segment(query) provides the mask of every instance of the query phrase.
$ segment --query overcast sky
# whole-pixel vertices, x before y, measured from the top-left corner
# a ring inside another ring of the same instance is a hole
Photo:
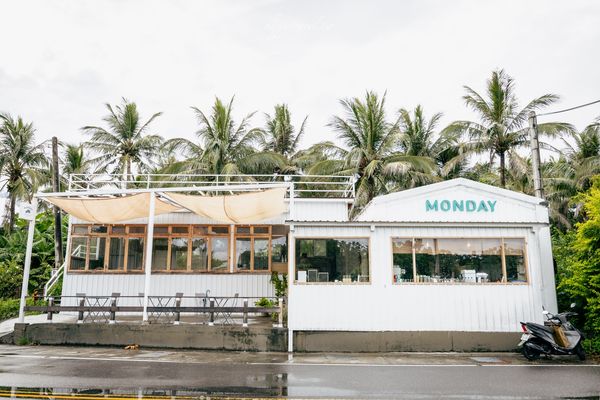
[[[235,94],[235,118],[257,110],[253,125],[263,125],[263,112],[270,112],[276,103],[287,102],[298,127],[304,115],[310,115],[304,146],[321,140],[335,140],[335,134],[326,126],[332,115],[342,113],[338,99],[363,95],[367,89],[388,93],[387,102],[390,118],[400,109],[423,105],[427,114],[444,111],[442,126],[455,119],[475,118],[462,104],[463,84],[482,92],[492,69],[503,68],[516,79],[518,97],[522,103],[545,93],[558,93],[562,100],[551,109],[560,109],[600,99],[600,2],[591,0],[487,1],[278,1],[274,0],[238,1],[56,1],[0,0],[0,37],[3,45],[0,54],[0,110],[35,122],[39,141],[55,135],[72,143],[85,139],[78,128],[90,124],[100,124],[105,102],[118,103],[123,96],[137,103],[144,118],[157,111],[165,112],[153,126],[153,132],[168,137],[192,137],[197,127],[190,105],[207,111],[217,95],[225,100]],[[600,114],[600,104],[579,111],[560,115],[561,119],[582,128]]]

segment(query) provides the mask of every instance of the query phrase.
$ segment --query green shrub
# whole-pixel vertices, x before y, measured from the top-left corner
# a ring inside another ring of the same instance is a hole
[[[0,300],[0,321],[1,321],[17,317],[19,312],[20,299],[6,299],[4,300]],[[28,306],[39,305],[44,305],[47,303],[41,299],[34,303],[33,299],[27,299],[26,303]],[[27,315],[38,314],[37,312],[27,312]]]

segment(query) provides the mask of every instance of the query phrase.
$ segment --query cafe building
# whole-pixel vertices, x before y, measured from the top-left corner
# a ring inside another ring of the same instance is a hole
[[[557,307],[547,204],[542,199],[460,178],[379,196],[350,219],[354,196],[354,177],[292,176],[265,179],[263,175],[253,181],[216,183],[214,179],[169,185],[149,181],[147,187],[131,189],[100,184],[70,184],[69,192],[50,194],[38,193],[37,198],[56,205],[70,214],[67,259],[62,270],[64,303],[80,294],[138,296],[146,303],[148,296],[182,293],[186,296],[208,292],[219,296],[274,297],[271,274],[287,275],[288,289],[286,301],[289,350],[312,351],[357,351],[507,349],[515,346],[521,321],[542,321],[542,307],[555,312]]]

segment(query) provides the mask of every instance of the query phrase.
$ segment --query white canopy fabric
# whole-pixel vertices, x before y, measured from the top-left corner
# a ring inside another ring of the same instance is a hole
[[[45,197],[46,200],[57,206],[66,212],[82,220],[97,223],[108,224],[138,218],[148,217],[150,202],[150,193],[142,193],[128,196],[111,198],[74,198],[52,197]],[[157,198],[155,204],[155,215],[163,214],[175,211],[181,208],[169,204]]]
[[[285,199],[286,188],[276,188],[262,191],[234,195],[220,196],[201,196],[172,193],[164,194],[172,201],[193,212],[198,215],[207,217],[221,222],[232,223],[251,223],[280,215],[286,211],[284,197]]]

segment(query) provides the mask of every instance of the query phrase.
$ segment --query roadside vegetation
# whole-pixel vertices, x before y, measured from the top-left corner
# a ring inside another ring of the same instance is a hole
[[[362,96],[341,99],[338,113],[332,117],[323,141],[302,148],[302,140],[310,126],[309,116],[296,117],[286,104],[278,104],[265,112],[265,126],[254,125],[255,113],[239,115],[233,97],[227,101],[217,98],[210,109],[191,108],[190,116],[198,120],[198,130],[187,137],[166,140],[153,129],[153,122],[162,116],[160,111],[143,120],[135,103],[124,99],[117,105],[106,104],[103,115],[82,128],[85,140],[81,143],[61,143],[60,171],[63,188],[69,174],[111,173],[119,175],[132,186],[143,173],[179,174],[334,174],[355,175],[357,194],[353,215],[375,196],[452,178],[462,177],[533,195],[533,186],[528,125],[528,112],[546,110],[560,98],[557,94],[548,93],[522,103],[518,100],[516,83],[504,70],[497,70],[479,89],[465,85],[462,101],[473,114],[472,119],[440,126],[441,112],[418,105],[412,110],[393,104],[391,113],[385,95],[369,91]],[[590,348],[600,353],[600,151],[600,116],[581,131],[561,120],[539,123],[541,147],[545,150],[542,168],[545,196],[548,201],[551,219],[559,301],[561,309],[575,301],[583,325],[592,338],[588,341]],[[0,170],[2,191],[8,193],[7,209],[0,237],[0,310],[9,309],[20,292],[27,224],[15,217],[17,201],[28,201],[36,190],[48,188],[50,179],[47,145],[36,141],[34,124],[5,113],[0,115]],[[29,291],[40,293],[54,263],[53,240],[53,220],[50,211],[42,211],[37,220]]]

